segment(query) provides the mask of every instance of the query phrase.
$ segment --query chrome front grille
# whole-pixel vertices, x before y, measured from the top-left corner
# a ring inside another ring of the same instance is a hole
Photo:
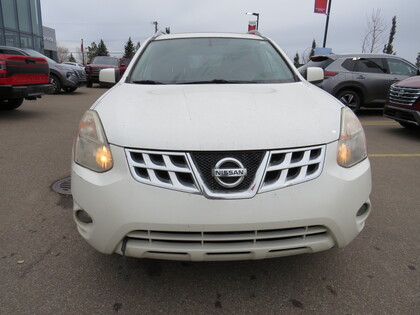
[[[84,70],[80,69],[81,70],[74,70],[76,73],[79,79],[86,79],[86,74]]]
[[[264,151],[210,152],[172,152],[143,150],[127,148],[125,151],[132,176],[139,182],[164,188],[190,193],[203,194],[208,198],[217,199],[241,199],[254,197],[256,193],[262,193],[302,183],[317,178],[322,172],[326,150],[325,146],[308,147],[280,150]],[[247,177],[239,186],[233,188],[225,188],[212,179],[212,171],[219,160],[229,157],[240,160],[248,170]]]
[[[389,96],[389,101],[395,104],[397,104],[411,106],[419,99],[420,95],[420,88],[404,87],[396,86],[395,84],[391,86]]]
[[[305,148],[290,150],[285,150],[271,151],[268,164],[260,192],[264,192],[274,190],[308,181],[317,177],[321,174],[323,166],[325,152],[324,147],[320,146]]]
[[[199,193],[199,190],[190,167],[185,153],[145,151],[132,149],[126,149],[126,155],[129,163],[132,176],[138,181],[147,184],[180,191],[192,193]]]

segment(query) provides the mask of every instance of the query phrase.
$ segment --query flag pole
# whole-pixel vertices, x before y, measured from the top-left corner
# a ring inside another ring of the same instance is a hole
[[[329,0],[328,2],[328,6],[326,22],[325,30],[324,35],[323,48],[327,47],[326,46],[327,35],[329,23],[330,12],[331,8],[331,4],[332,0]]]

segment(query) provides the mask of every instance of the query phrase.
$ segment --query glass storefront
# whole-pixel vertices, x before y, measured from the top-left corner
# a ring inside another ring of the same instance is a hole
[[[40,0],[0,0],[0,45],[4,45],[25,48],[31,48],[43,53],[44,48],[44,44],[41,15]]]

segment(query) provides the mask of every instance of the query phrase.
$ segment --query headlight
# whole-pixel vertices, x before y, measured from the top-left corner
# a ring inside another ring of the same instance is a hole
[[[80,122],[77,135],[74,146],[74,160],[77,164],[97,172],[104,172],[110,170],[113,166],[112,154],[108,143],[99,117],[96,111],[88,110],[84,115]]]
[[[341,122],[340,138],[338,144],[337,161],[339,165],[347,168],[352,166],[358,163],[366,158],[367,156],[366,140],[365,136],[364,131],[360,122],[356,116],[349,108],[346,107],[342,109]]]

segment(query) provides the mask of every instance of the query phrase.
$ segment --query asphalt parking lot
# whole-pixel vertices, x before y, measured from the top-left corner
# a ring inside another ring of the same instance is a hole
[[[179,313],[194,314],[297,314],[304,313],[327,314],[419,314],[420,306],[419,258],[420,254],[420,197],[419,193],[420,163],[420,132],[403,129],[396,122],[382,117],[381,110],[363,110],[358,114],[367,134],[369,154],[373,172],[372,213],[363,232],[347,247],[314,254],[259,261],[219,262],[196,263],[152,260],[127,259],[129,275],[128,282],[123,275],[122,258],[117,255],[103,255],[91,248],[79,235],[72,218],[72,197],[58,194],[50,188],[54,182],[70,175],[71,147],[78,123],[83,113],[107,89],[97,88],[82,88],[71,94],[47,95],[36,101],[26,101],[18,110],[0,113],[0,314],[175,314]]]

